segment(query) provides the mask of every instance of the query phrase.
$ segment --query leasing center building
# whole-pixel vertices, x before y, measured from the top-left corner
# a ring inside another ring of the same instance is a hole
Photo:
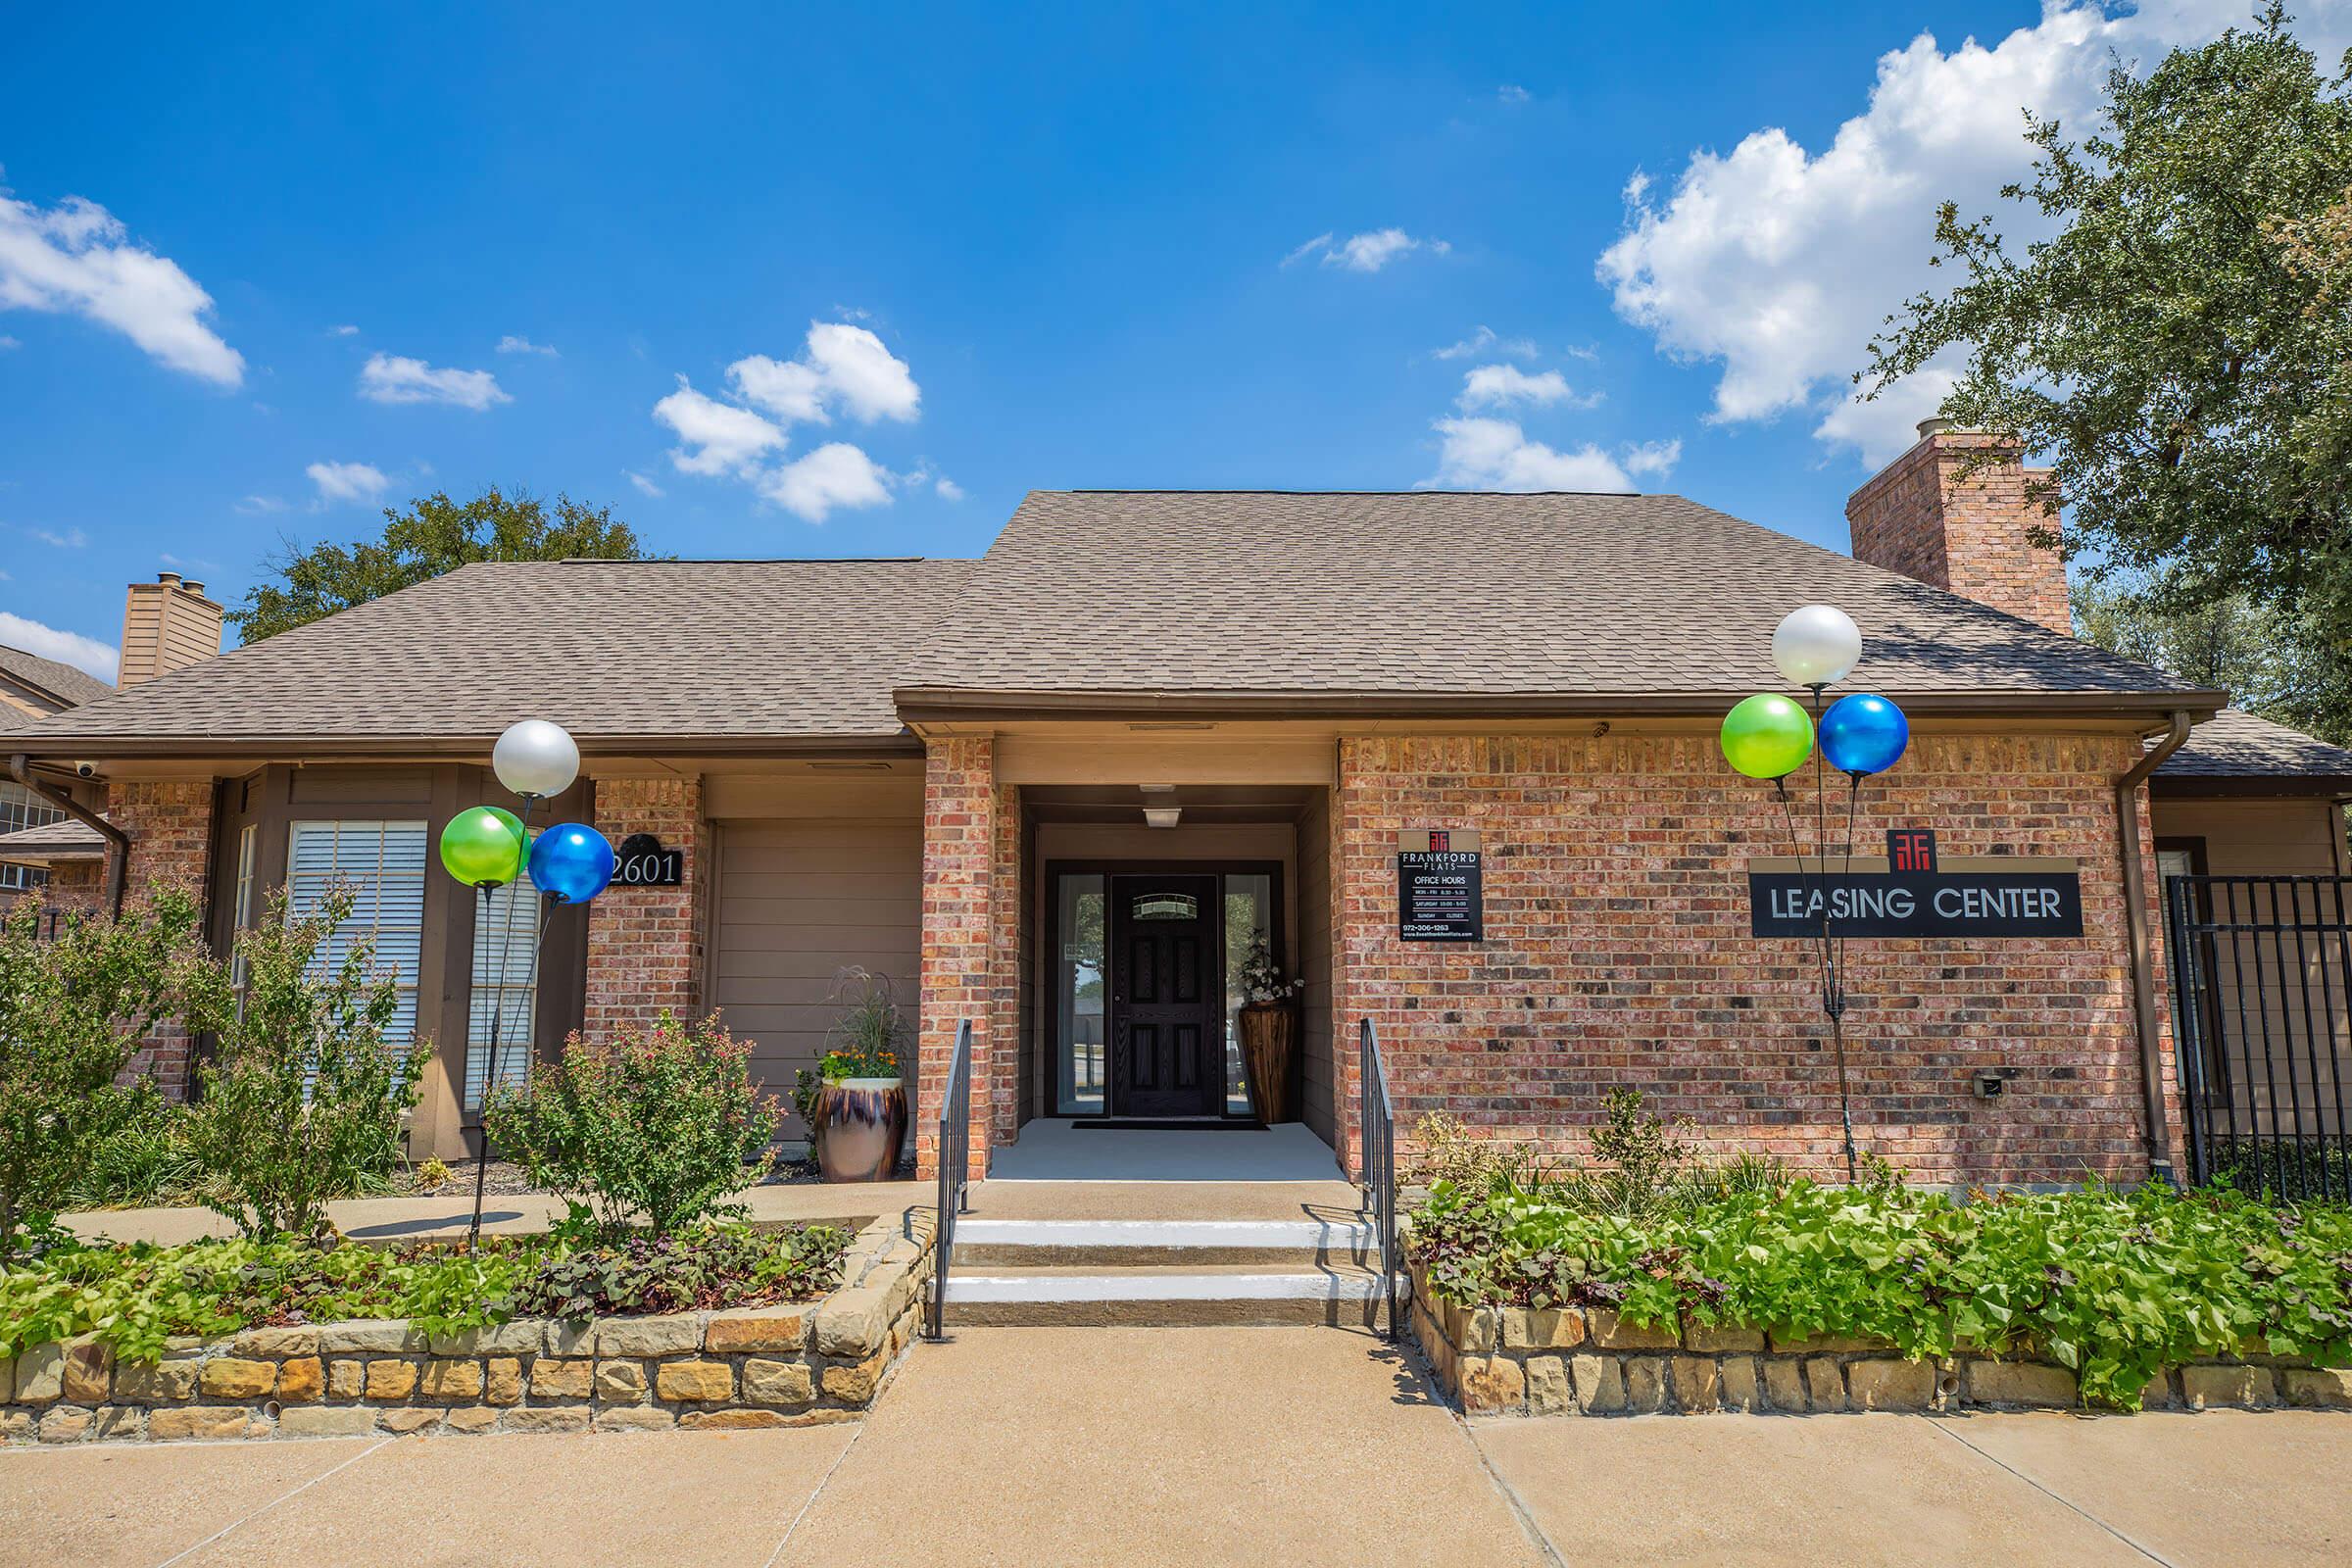
[[[1351,1169],[1358,1021],[1377,1028],[1401,1125],[1443,1111],[1487,1134],[1571,1148],[1610,1088],[1630,1085],[1711,1140],[1829,1169],[1840,1141],[1813,947],[1757,902],[1801,870],[1775,792],[1726,767],[1714,732],[1732,702],[1778,683],[1767,649],[1777,619],[1806,602],[1844,608],[1867,638],[1851,686],[1891,696],[1913,719],[1909,755],[1861,792],[1861,850],[1885,855],[1886,828],[1933,834],[1923,899],[1953,888],[1975,913],[1851,943],[1847,1018],[1861,1143],[1927,1178],[2028,1181],[2143,1174],[2180,1146],[2158,888],[2169,866],[2337,871],[2352,759],[2070,637],[2062,565],[2029,541],[2025,472],[1991,437],[1935,428],[1849,503],[1855,560],[1668,495],[1035,492],[980,560],[480,564],[56,715],[6,739],[30,778],[98,807],[127,888],[201,887],[217,942],[262,917],[270,888],[362,884],[355,923],[399,969],[408,1025],[437,1042],[414,1139],[419,1153],[465,1149],[490,1065],[490,1016],[532,1014],[538,1048],[713,1010],[757,1045],[757,1069],[779,1091],[823,1049],[837,972],[856,964],[891,978],[912,1016],[920,1158],[958,1024],[972,1025],[974,1161],[1039,1117],[1194,1118],[1248,1113],[1233,1038],[1240,960],[1257,936],[1304,985],[1297,1103]],[[528,898],[479,903],[437,868],[435,834],[464,806],[507,802],[485,765],[492,738],[518,716],[556,719],[582,743],[582,781],[537,820],[587,819],[678,874],[551,914],[536,984],[522,963],[537,913]],[[91,862],[60,892],[103,901],[106,874]],[[163,1041],[156,1064],[176,1085],[191,1044]]]

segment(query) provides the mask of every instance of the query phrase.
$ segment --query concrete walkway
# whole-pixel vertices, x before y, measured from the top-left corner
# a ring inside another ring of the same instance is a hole
[[[361,1564],[769,1565],[801,1562],[1384,1564],[1788,1563],[2225,1564],[2352,1561],[2352,1416],[2294,1411],[2083,1419],[2061,1415],[1717,1417],[1463,1422],[1432,1398],[1415,1365],[1371,1336],[1329,1329],[965,1329],[945,1347],[918,1346],[879,1409],[863,1424],[780,1432],[371,1440],[0,1449],[0,1564]]]

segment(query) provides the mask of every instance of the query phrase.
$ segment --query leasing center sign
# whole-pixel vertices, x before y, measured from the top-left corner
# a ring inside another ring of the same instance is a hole
[[[1826,903],[1830,934],[1847,937],[2036,938],[2083,935],[2079,873],[2075,859],[1999,857],[1936,858],[1930,850],[1925,870],[1897,871],[1884,857],[1831,857],[1826,877],[1819,858],[1768,858],[1751,861],[1748,870],[1753,936],[1808,936],[1820,934]]]

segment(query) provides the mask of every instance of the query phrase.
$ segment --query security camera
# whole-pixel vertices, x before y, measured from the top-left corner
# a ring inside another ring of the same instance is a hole
[[[74,763],[75,773],[78,777],[86,779],[97,777],[98,772],[98,764],[93,761],[84,760]]]

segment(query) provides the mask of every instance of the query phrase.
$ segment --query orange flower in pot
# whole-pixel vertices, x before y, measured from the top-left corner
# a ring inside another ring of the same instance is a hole
[[[803,1072],[800,1100],[820,1173],[829,1182],[882,1181],[896,1178],[908,1122],[908,1102],[898,1053],[905,1027],[888,979],[857,966],[841,971],[832,997],[843,1007],[828,1036],[829,1049],[812,1075]]]

